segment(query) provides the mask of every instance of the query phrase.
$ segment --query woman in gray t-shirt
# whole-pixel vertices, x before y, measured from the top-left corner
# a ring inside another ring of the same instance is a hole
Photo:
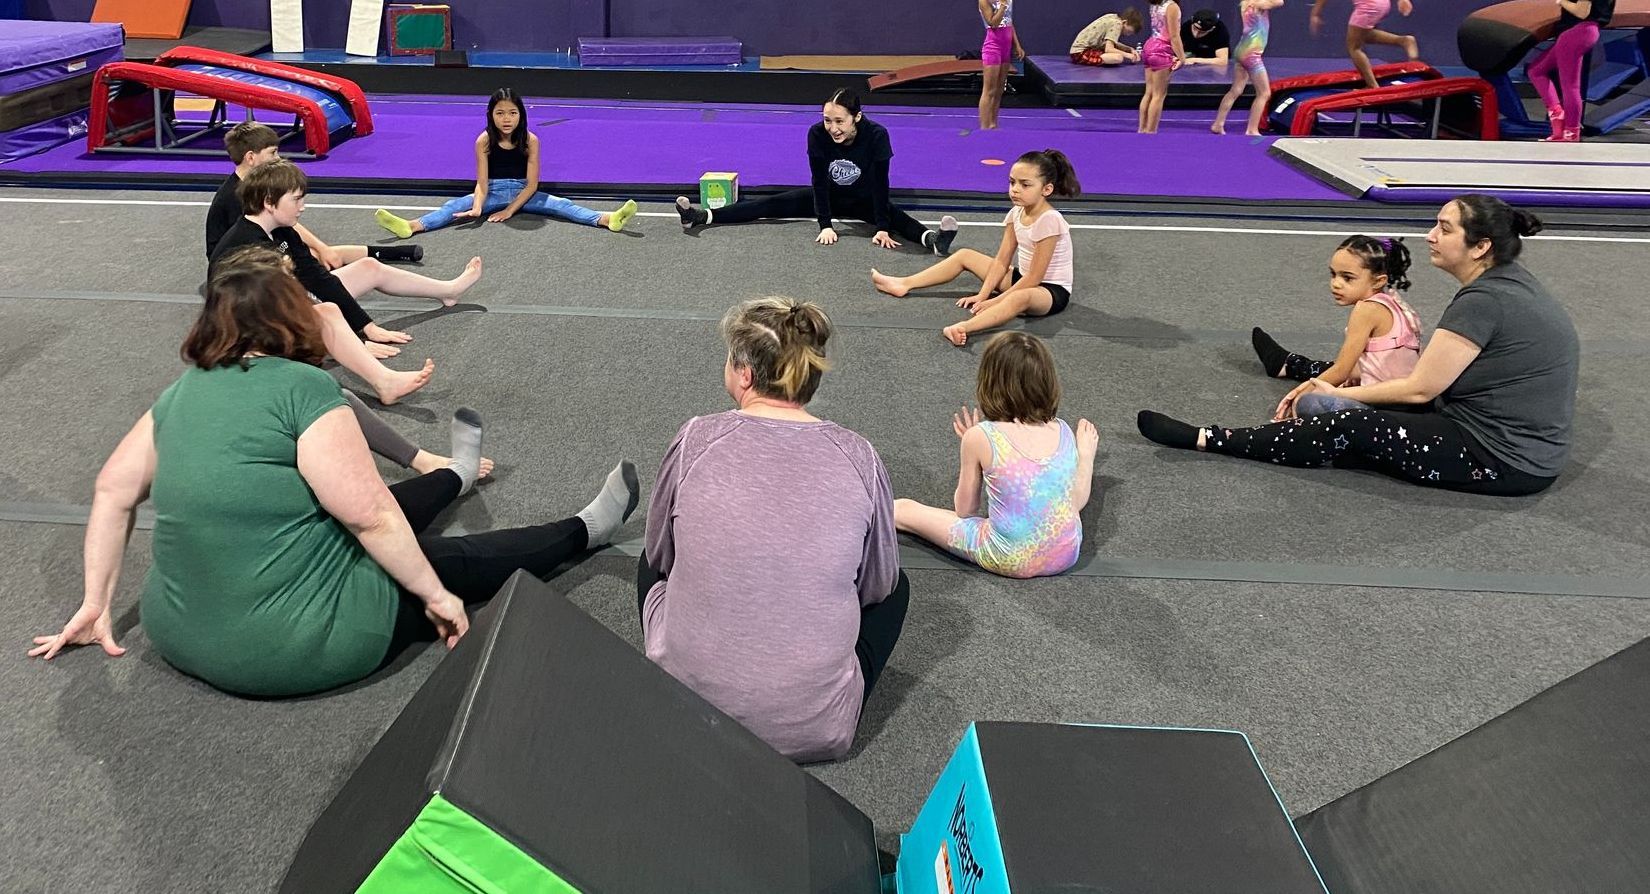
[[[1295,389],[1280,403],[1274,424],[1251,428],[1196,427],[1157,413],[1142,410],[1137,421],[1142,435],[1165,446],[1200,449],[1292,466],[1348,462],[1421,484],[1491,495],[1524,495],[1541,491],[1557,479],[1570,449],[1579,364],[1579,342],[1567,312],[1527,270],[1517,263],[1524,237],[1540,232],[1540,220],[1493,197],[1465,194],[1443,206],[1427,239],[1432,263],[1456,278],[1462,286],[1441,318],[1414,371],[1406,377],[1364,386],[1336,388],[1316,378]],[[1394,405],[1417,405],[1415,410],[1393,409]]]
[[[909,585],[899,570],[889,474],[872,446],[856,433],[810,415],[805,408],[821,381],[831,324],[818,306],[782,298],[751,300],[730,310],[721,323],[728,350],[723,383],[739,409],[692,419],[685,423],[665,455],[652,495],[637,585],[647,657],[797,762],[836,759],[848,753],[865,699],[901,635]]]

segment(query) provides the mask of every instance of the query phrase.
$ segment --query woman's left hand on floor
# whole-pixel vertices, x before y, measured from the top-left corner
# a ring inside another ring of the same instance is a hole
[[[508,211],[501,211],[495,213],[487,218],[488,222],[501,223],[507,221],[513,216],[513,213]]]
[[[888,249],[894,249],[900,247],[900,243],[894,240],[887,231],[879,231],[872,237],[871,241],[874,245]]]
[[[125,653],[125,649],[117,644],[113,636],[111,615],[108,607],[101,610],[94,606],[84,603],[59,634],[38,636],[33,639],[35,647],[28,652],[29,657],[41,657],[49,661],[66,647],[99,644],[110,657],[117,657]]]

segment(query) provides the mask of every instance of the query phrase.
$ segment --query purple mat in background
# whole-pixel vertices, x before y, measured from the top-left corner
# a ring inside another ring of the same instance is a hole
[[[871,107],[866,112],[889,128],[896,153],[891,178],[895,189],[1006,193],[1007,166],[982,163],[989,159],[1009,162],[1025,151],[1054,147],[1069,154],[1087,193],[1152,197],[1200,197],[1284,202],[1352,199],[1267,155],[1271,139],[1208,134],[1209,111],[1166,112],[1159,135],[1136,135],[1134,110],[1010,109],[1001,113],[1001,130],[978,132],[972,108]],[[542,182],[567,187],[619,184],[685,189],[707,171],[738,171],[744,186],[806,186],[805,133],[819,115],[817,107],[529,99],[529,122],[543,143]],[[376,132],[366,138],[344,140],[324,159],[300,163],[316,180],[400,179],[409,191],[430,191],[433,182],[474,180],[473,141],[484,125],[485,100],[474,97],[371,96]],[[124,172],[134,175],[220,175],[227,172],[227,159],[89,155],[78,142],[4,165],[0,171],[74,174]]]

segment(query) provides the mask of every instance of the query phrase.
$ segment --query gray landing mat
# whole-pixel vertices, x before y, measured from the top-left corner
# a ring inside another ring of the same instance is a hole
[[[1276,141],[1270,152],[1311,170],[1320,178],[1360,196],[1377,191],[1389,200],[1411,190],[1501,191],[1508,190],[1578,194],[1595,193],[1601,197],[1635,195],[1650,197],[1650,149],[1641,144],[1587,142],[1556,144],[1527,141],[1441,141],[1346,138],[1287,138]]]

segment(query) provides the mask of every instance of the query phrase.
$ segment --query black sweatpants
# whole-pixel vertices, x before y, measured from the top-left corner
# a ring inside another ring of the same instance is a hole
[[[1423,485],[1479,494],[1503,496],[1531,495],[1544,489],[1557,479],[1532,475],[1510,467],[1484,449],[1458,422],[1436,412],[1411,412],[1356,407],[1256,427],[1235,429],[1212,427],[1205,447],[1208,451],[1288,466],[1309,467],[1330,464],[1368,469]]]
[[[542,578],[587,547],[587,532],[583,521],[575,516],[548,524],[451,537],[423,533],[433,521],[458,495],[463,483],[453,470],[444,469],[390,485],[390,490],[410,524],[421,549],[446,588],[468,605],[489,600],[518,569]],[[388,657],[392,658],[410,642],[434,640],[436,632],[424,614],[423,601],[404,590]]]
[[[874,685],[886,666],[902,632],[909,602],[910,588],[907,576],[901,570],[893,591],[881,602],[862,608],[859,633],[855,646],[855,651],[865,681],[863,699],[868,699]],[[639,622],[645,624],[645,601],[650,590],[664,576],[649,566],[644,556],[637,563],[637,602]]]
[[[787,218],[800,218],[813,219],[815,215],[814,191],[810,188],[792,190],[765,197],[747,199],[713,210],[712,224],[749,222],[762,219]],[[889,203],[890,232],[920,246],[927,228],[896,205]],[[874,212],[870,202],[838,202],[833,200],[832,214],[835,219],[859,220],[873,223]]]

